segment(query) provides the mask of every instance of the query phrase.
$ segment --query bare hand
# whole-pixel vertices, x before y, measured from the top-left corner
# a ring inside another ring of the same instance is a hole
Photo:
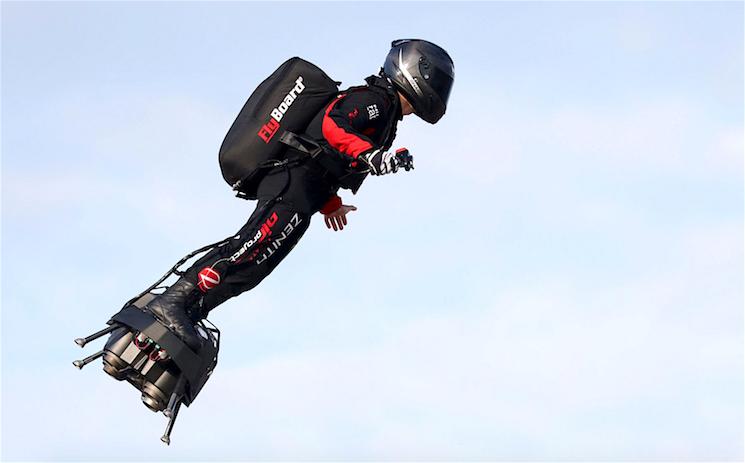
[[[329,214],[324,215],[324,218],[327,228],[332,229],[335,231],[343,230],[344,226],[348,224],[347,223],[346,214],[352,211],[356,211],[358,209],[354,206],[350,205],[342,205],[335,211]]]

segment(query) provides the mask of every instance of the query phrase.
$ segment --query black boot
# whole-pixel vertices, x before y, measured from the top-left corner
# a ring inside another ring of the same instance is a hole
[[[202,338],[198,335],[192,320],[187,312],[187,307],[191,307],[200,294],[196,285],[184,278],[180,278],[171,286],[145,306],[155,317],[184,341],[195,353],[202,347]]]

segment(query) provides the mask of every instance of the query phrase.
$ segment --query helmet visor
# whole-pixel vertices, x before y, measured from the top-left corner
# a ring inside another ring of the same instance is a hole
[[[420,68],[421,75],[425,78],[425,81],[433,91],[440,99],[443,105],[446,107],[453,84],[453,78],[451,74],[435,67],[429,67],[428,69]]]

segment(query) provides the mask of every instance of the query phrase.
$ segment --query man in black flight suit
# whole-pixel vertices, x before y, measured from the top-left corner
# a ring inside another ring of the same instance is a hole
[[[454,77],[453,61],[444,49],[428,41],[406,39],[394,41],[379,75],[367,77],[365,87],[354,87],[342,92],[319,112],[304,133],[323,148],[326,163],[322,164],[310,158],[289,168],[278,167],[268,171],[258,184],[256,209],[238,233],[213,248],[186,270],[176,282],[147,305],[146,309],[178,335],[193,350],[198,351],[203,341],[194,328],[194,323],[224,301],[256,286],[284,259],[305,232],[314,213],[321,212],[328,228],[341,231],[347,223],[346,215],[357,208],[343,204],[337,192],[340,187],[356,192],[367,175],[382,175],[413,167],[413,160],[405,149],[393,154],[389,151],[395,136],[397,123],[405,116],[413,113],[433,125],[444,115]]]

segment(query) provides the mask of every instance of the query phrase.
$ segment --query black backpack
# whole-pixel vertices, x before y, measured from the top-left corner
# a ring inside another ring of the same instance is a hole
[[[297,57],[293,57],[285,62],[256,88],[246,102],[230,128],[220,148],[219,159],[222,174],[227,183],[247,199],[256,199],[256,188],[263,175],[264,168],[273,161],[282,159],[287,149],[287,145],[279,141],[286,132],[302,132],[318,112],[338,94],[340,82],[334,81],[321,69],[309,62]]]

